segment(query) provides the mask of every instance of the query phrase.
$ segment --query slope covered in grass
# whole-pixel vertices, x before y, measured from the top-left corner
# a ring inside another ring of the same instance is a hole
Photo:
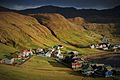
[[[111,43],[115,43],[116,44],[120,43],[120,37],[119,39],[120,33],[120,24],[118,23],[92,23],[86,22],[83,18],[77,17],[73,18],[69,18],[68,20],[75,24],[79,26],[83,26],[88,32],[91,31],[97,33],[95,34],[99,34],[108,38]]]
[[[81,26],[86,23],[85,19],[80,17],[77,17],[73,18],[68,18],[69,21],[77,25]]]
[[[0,59],[6,57],[3,55],[7,55],[12,52],[15,52],[17,50],[15,48],[5,45],[1,43],[0,44]]]
[[[62,42],[77,46],[79,47],[84,46],[85,46],[91,43],[98,42],[101,37],[102,36],[93,33],[92,35],[88,34],[92,32],[90,32],[85,30],[82,26],[78,26],[78,25],[72,23],[62,16],[62,15],[54,13],[55,14],[29,14],[32,16],[36,18],[41,24],[45,26],[50,30],[51,30],[51,31],[56,38],[57,38]]]
[[[29,48],[37,48],[39,47],[44,48],[60,44],[64,46],[65,46],[63,50],[65,51],[68,50],[76,50],[84,54],[87,54],[88,52],[87,51],[90,53],[94,53],[98,51],[96,50],[92,50],[88,49],[86,50],[84,49],[80,49],[80,47],[83,47],[95,42],[99,41],[100,37],[100,36],[91,32],[85,30],[82,26],[78,26],[78,25],[72,23],[66,19],[62,16],[58,14],[41,14],[36,16],[35,14],[34,16],[35,18],[31,17],[32,16],[27,16],[12,12],[0,12],[0,43],[2,48],[0,49],[0,53],[1,57],[4,53],[7,54],[5,53],[15,52],[13,51]],[[90,35],[89,33],[93,34],[95,35]],[[37,20],[35,19],[36,18],[37,18]]]
[[[43,46],[52,44],[53,41],[53,43],[58,41],[57,40],[54,36],[53,37],[50,31],[44,26],[40,24],[39,25],[39,21],[38,23],[37,20],[29,16],[26,16],[11,12],[0,12],[0,42],[6,45],[7,45],[17,48],[17,47],[20,48],[33,47],[37,46],[41,46],[41,47]]]
[[[119,23],[107,23],[109,24],[101,23],[102,24],[98,23],[87,23],[83,25],[85,26],[84,27],[88,30],[92,31],[96,33],[104,36],[108,38],[111,43],[118,44],[120,43],[120,37],[119,39],[120,34],[119,30],[120,32],[120,28]]]

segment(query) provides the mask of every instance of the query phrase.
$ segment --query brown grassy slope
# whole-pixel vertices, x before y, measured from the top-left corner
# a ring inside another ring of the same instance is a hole
[[[84,27],[87,31],[91,31],[96,33],[97,34],[103,35],[107,37],[111,42],[116,43],[120,43],[120,37],[119,39],[120,31],[119,33],[120,29],[120,24],[118,23],[89,23],[87,22],[83,19],[79,17],[75,17],[77,18],[73,18],[67,19],[70,21],[75,24],[80,26],[84,26]]]
[[[6,45],[11,46],[17,48],[25,48],[39,46],[43,47],[44,46],[48,46],[55,42],[57,42],[57,39],[56,38],[52,36],[51,32],[44,26],[40,24],[39,23],[37,20],[29,16],[26,16],[11,12],[0,12],[0,42]]]
[[[94,31],[96,33],[106,36],[109,40],[110,41],[116,44],[120,43],[120,37],[119,39],[120,34],[119,30],[120,32],[120,24],[113,23],[109,23],[105,24],[104,22],[104,24],[100,23],[102,24],[98,23],[88,23],[83,26],[88,30]]]
[[[58,14],[50,14],[49,17],[45,13],[46,17],[45,19],[41,21],[44,21],[39,23],[35,18],[28,16],[27,16],[12,12],[0,12],[0,48],[1,46],[0,53],[0,57],[4,57],[2,56],[6,53],[14,52],[17,49],[33,48],[40,47],[44,48],[45,47],[53,46],[59,44],[61,44],[65,46],[64,49],[64,51],[69,50],[76,50],[82,53],[88,54],[85,52],[87,51],[83,49],[77,48],[84,46],[89,45],[89,43],[97,41],[99,37],[99,35],[97,39],[96,37],[94,38],[88,35],[89,32],[88,32],[82,28],[74,24],[73,24],[66,19],[62,16]],[[93,53],[97,50],[93,50],[87,49],[88,52],[89,50],[89,53],[93,52]],[[45,25],[43,25],[39,24],[41,23]],[[48,23],[44,24],[48,21]],[[42,16],[45,14],[41,15]],[[55,17],[55,21],[54,19]]]
[[[55,14],[29,14],[34,17],[42,24],[51,30],[55,37],[57,37],[60,41],[74,45],[79,46],[84,46],[89,44],[90,43],[99,41],[98,39],[101,37],[98,35],[89,35],[89,32],[88,32],[82,27],[72,23],[62,16],[62,15],[54,13]]]
[[[80,17],[77,17],[73,18],[68,18],[69,21],[75,24],[80,26],[86,23],[85,19]]]

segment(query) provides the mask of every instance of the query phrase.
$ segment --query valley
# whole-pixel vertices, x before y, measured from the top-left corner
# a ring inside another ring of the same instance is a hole
[[[17,51],[25,50],[26,49],[49,48],[52,46],[59,45],[63,45],[64,47],[61,52],[64,53],[68,51],[75,51],[79,52],[79,57],[84,56],[92,56],[104,53],[108,53],[112,51],[107,51],[95,48],[91,49],[90,46],[92,44],[97,44],[102,43],[102,40],[104,37],[108,39],[109,43],[113,45],[119,45],[120,43],[120,33],[119,12],[119,6],[111,9],[105,10],[78,10],[74,8],[63,8],[52,6],[42,6],[44,7],[39,7],[35,9],[19,10],[13,10],[2,7],[0,7],[0,59],[4,59],[4,55],[8,55]],[[105,78],[103,77],[97,78],[89,77],[82,75],[78,72],[75,72],[71,69],[59,63],[53,58],[42,57],[34,55],[34,56],[27,61],[21,65],[15,66],[0,64],[0,79],[3,80],[57,80],[107,80],[119,80],[120,78],[120,77]],[[115,13],[110,13],[111,11],[116,11],[115,16],[112,15]],[[105,17],[103,19],[103,16],[107,16]],[[119,51],[118,49],[118,53],[119,55]]]

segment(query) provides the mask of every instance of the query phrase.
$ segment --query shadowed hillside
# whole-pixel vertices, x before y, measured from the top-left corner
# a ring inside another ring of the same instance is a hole
[[[97,34],[101,34],[99,35],[106,36],[110,41],[111,42],[112,42],[116,44],[120,43],[120,37],[119,39],[120,34],[119,30],[120,32],[120,24],[118,23],[92,23],[86,22],[83,18],[77,17],[75,18],[69,18],[68,20],[75,24],[79,26],[83,26],[87,31],[92,31],[96,33]]]
[[[120,37],[119,39],[120,34],[119,30],[120,32],[120,24],[118,23],[112,23],[106,24],[100,23],[102,24],[96,23],[86,23],[88,24],[84,24],[84,27],[88,30],[90,30],[98,34],[100,34],[107,37],[110,41],[111,42],[117,44],[119,44],[120,42]]]
[[[0,12],[4,11],[4,12],[8,11],[12,11],[10,9],[0,6]]]

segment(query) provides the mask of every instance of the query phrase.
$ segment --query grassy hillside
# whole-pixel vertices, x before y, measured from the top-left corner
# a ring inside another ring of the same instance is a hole
[[[61,15],[57,14],[31,14],[31,16],[35,17],[40,23],[48,28],[52,32],[54,36],[62,42],[66,43],[80,47],[86,46],[91,43],[98,42],[101,37],[101,36],[85,30],[82,26],[78,26],[78,25],[72,23],[65,18]],[[92,36],[88,34],[91,33],[92,33]]]
[[[17,50],[15,48],[5,45],[1,43],[0,44],[0,58],[4,58],[4,55],[7,55],[12,52],[15,52]]]
[[[89,31],[85,30],[82,26],[78,26],[78,25],[72,23],[65,18],[61,15],[57,14],[44,14],[34,15],[35,18],[28,16],[27,16],[12,12],[0,12],[0,44],[2,48],[0,50],[0,54],[1,58],[4,54],[8,53],[7,54],[14,51],[29,48],[36,48],[40,47],[43,48],[53,46],[59,44],[61,44],[65,46],[63,50],[65,51],[68,50],[76,50],[80,52],[82,54],[95,53],[99,51],[97,50],[92,50],[88,48],[84,49],[83,47],[84,47],[92,43],[98,42],[101,37],[101,36],[96,34],[91,31]]]
[[[38,23],[37,20],[29,16],[26,16],[11,12],[0,12],[0,40],[1,38],[0,42],[2,43],[16,48],[17,47],[21,47],[19,48],[24,47],[22,48],[27,47],[32,47],[36,45],[42,46],[46,45],[50,45],[49,44],[56,41],[57,43],[57,39],[53,36],[52,35],[50,31],[44,26]],[[49,41],[50,43],[47,42]]]
[[[108,38],[111,43],[118,44],[120,43],[120,37],[119,39],[120,34],[119,30],[120,32],[120,27],[118,23],[106,23],[108,24],[103,23],[99,24],[101,23],[86,23],[88,24],[84,24],[84,27],[88,30],[92,31],[96,33],[104,36]]]
[[[91,31],[97,33],[95,34],[99,34],[108,38],[110,42],[116,44],[120,43],[120,37],[119,39],[120,34],[119,30],[120,32],[120,24],[118,23],[92,23],[86,22],[83,18],[79,17],[74,17],[76,18],[69,18],[68,20],[75,24],[79,26],[83,26],[88,32]]]
[[[36,15],[34,16],[35,18],[29,16],[27,16],[12,12],[0,12],[0,43],[1,47],[0,52],[0,57],[2,58],[3,55],[18,50],[29,48],[36,48],[40,47],[43,48],[56,45],[59,44],[61,44],[65,46],[64,51],[69,50],[76,50],[83,54],[88,54],[88,50],[90,54],[91,53],[94,53],[99,51],[97,50],[91,50],[88,48],[86,48],[86,50],[79,47],[83,47],[95,42],[99,41],[100,36],[95,34],[94,36],[89,35],[90,32],[86,31],[85,29],[80,26],[78,26],[70,22],[62,16],[58,14],[40,14],[39,16],[37,15],[38,22],[36,19]],[[94,37],[95,36],[97,37]]]
[[[69,21],[79,26],[80,26],[86,23],[85,19],[80,17],[77,17],[73,18],[68,18]]]

